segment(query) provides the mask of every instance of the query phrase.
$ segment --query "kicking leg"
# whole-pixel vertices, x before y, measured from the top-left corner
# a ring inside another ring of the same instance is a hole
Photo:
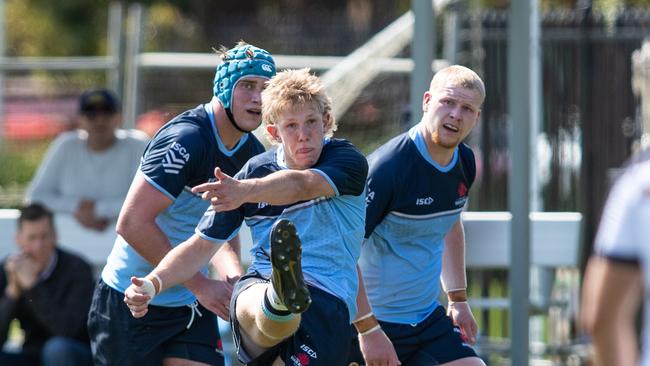
[[[301,244],[294,225],[288,220],[280,220],[272,227],[270,239],[272,271],[271,282],[267,284],[261,283],[253,285],[241,293],[237,299],[236,314],[240,327],[245,347],[250,354],[258,354],[280,342],[294,333],[300,325],[300,313],[306,311],[311,302],[311,298],[303,278],[301,266]]]

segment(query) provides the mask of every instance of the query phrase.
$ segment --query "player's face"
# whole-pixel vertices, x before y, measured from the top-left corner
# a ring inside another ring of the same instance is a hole
[[[22,253],[26,255],[37,263],[42,270],[49,262],[55,247],[55,236],[52,224],[48,218],[45,217],[38,220],[32,221],[23,221],[17,233],[16,240]]]
[[[437,145],[447,149],[454,149],[460,144],[476,125],[481,111],[482,98],[477,91],[458,86],[451,84],[447,84],[428,91],[424,94],[423,105],[425,128],[430,136],[432,141]]]
[[[319,112],[314,106],[308,105],[301,105],[289,110],[281,112],[278,119],[278,123],[267,126],[267,131],[277,140],[282,143],[284,151],[286,163],[289,168],[302,170],[312,167],[317,161],[320,156],[323,146],[324,135],[327,121],[329,121],[329,115]]]
[[[265,87],[266,79],[258,77],[244,77],[237,82],[233,91],[232,108],[233,115],[239,127],[244,130],[249,131],[255,130],[261,124],[261,93]]]

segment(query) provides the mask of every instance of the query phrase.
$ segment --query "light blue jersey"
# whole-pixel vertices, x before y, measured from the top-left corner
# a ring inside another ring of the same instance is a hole
[[[161,128],[145,150],[138,174],[174,202],[156,218],[156,223],[167,237],[173,247],[178,245],[193,235],[197,223],[210,204],[191,192],[191,187],[214,179],[214,168],[218,166],[227,174],[232,175],[239,171],[249,158],[264,151],[263,145],[251,134],[245,134],[234,148],[229,150],[224,146],[217,132],[209,103],[181,114]],[[136,252],[119,234],[101,276],[103,281],[116,291],[123,292],[131,285],[130,276],[144,277],[153,270],[153,266]],[[174,307],[187,305],[195,301],[195,296],[182,285],[177,285],[156,296],[152,301],[153,305]],[[201,271],[207,274],[207,266]]]
[[[455,222],[460,219],[460,214],[466,205],[467,194],[475,175],[474,153],[463,143],[456,150],[450,163],[446,166],[441,166],[431,159],[418,124],[407,132],[394,138],[379,148],[369,156],[368,199],[365,240],[359,262],[372,308],[378,319],[393,323],[414,324],[424,320],[439,304],[437,300],[439,292],[444,238]]]
[[[250,228],[253,242],[251,253],[253,260],[249,272],[256,271],[266,277],[270,276],[272,270],[270,260],[263,251],[270,252],[269,239],[272,225],[280,219],[289,219],[294,223],[302,243],[302,269],[306,282],[343,300],[348,307],[350,319],[354,319],[356,312],[356,296],[358,285],[356,266],[364,230],[365,202],[365,181],[367,174],[367,162],[361,153],[351,144],[343,139],[326,140],[319,160],[311,169],[327,179],[336,193],[335,197],[313,199],[284,206],[274,206],[263,203],[248,203],[233,211],[219,213],[209,210],[198,225],[197,233],[206,239],[220,244],[234,235],[244,219]],[[259,178],[287,168],[282,147],[251,159],[237,175],[236,179]]]

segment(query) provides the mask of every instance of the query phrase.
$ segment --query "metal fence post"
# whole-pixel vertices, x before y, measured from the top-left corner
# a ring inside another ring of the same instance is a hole
[[[414,63],[414,68],[411,76],[410,99],[410,125],[418,123],[422,115],[422,94],[427,90],[433,74],[432,69],[432,62],[434,58],[435,30],[435,15],[433,5],[431,0],[412,0],[411,6],[414,17],[414,29],[411,50]]]
[[[133,128],[137,117],[138,99],[139,65],[139,55],[142,31],[141,30],[143,19],[143,5],[136,3],[129,6],[127,17],[127,26],[126,33],[127,37],[125,57],[125,83],[123,96],[124,110],[123,108],[124,118],[124,128]]]

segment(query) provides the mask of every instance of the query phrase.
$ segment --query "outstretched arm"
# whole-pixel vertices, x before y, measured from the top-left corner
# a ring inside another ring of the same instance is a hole
[[[462,333],[470,344],[475,344],[478,328],[475,319],[467,302],[467,293],[466,289],[467,285],[465,267],[465,243],[464,230],[462,222],[459,218],[445,237],[445,248],[443,256],[442,272],[441,277],[443,288],[447,293],[449,301],[447,312],[451,317],[455,325],[459,326]]]
[[[272,205],[283,205],[324,196],[333,196],[335,192],[333,187],[324,176],[313,170],[295,170],[289,169],[275,172],[262,178],[236,180],[216,168],[215,175],[217,182],[201,184],[193,188],[192,192],[196,194],[202,194],[202,198],[210,201],[215,211],[219,212],[232,210],[248,202],[265,202]]]

